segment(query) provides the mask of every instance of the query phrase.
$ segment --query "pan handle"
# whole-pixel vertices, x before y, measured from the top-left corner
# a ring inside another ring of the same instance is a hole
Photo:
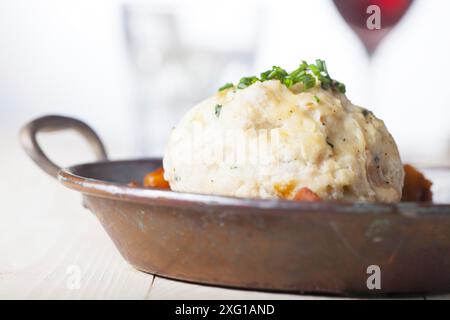
[[[51,132],[71,129],[75,130],[85,138],[91,146],[98,160],[107,160],[107,154],[104,146],[98,135],[88,125],[81,121],[73,118],[54,115],[50,115],[35,119],[23,127],[20,132],[20,139],[22,146],[30,158],[44,171],[55,179],[61,168],[48,158],[37,141],[37,134],[40,132]]]

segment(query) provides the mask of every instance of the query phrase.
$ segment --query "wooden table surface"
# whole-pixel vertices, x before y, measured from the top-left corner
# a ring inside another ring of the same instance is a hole
[[[0,164],[3,180],[0,186],[1,203],[0,212],[2,220],[0,224],[0,299],[270,299],[337,299],[336,297],[283,294],[221,288],[175,281],[137,271],[125,262],[94,215],[82,207],[80,195],[64,187],[44,174],[23,154],[14,137],[1,147]],[[79,154],[75,149],[65,148],[65,154],[68,159],[78,158]],[[450,298],[450,294],[437,296],[417,296],[416,299],[435,298]]]

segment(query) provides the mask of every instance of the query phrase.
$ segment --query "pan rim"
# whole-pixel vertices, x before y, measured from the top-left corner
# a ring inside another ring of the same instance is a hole
[[[58,179],[64,186],[88,195],[130,202],[147,203],[178,207],[179,206],[194,205],[204,208],[225,207],[229,208],[252,209],[247,212],[257,212],[261,210],[270,212],[276,210],[280,211],[311,212],[349,213],[358,214],[400,214],[407,217],[432,216],[450,216],[450,204],[432,203],[405,202],[392,204],[382,203],[332,202],[328,201],[318,202],[297,202],[289,200],[244,198],[226,196],[181,192],[159,189],[153,189],[141,187],[132,187],[122,183],[108,181],[82,176],[75,173],[80,168],[90,166],[113,165],[123,163],[152,162],[160,162],[162,158],[143,158],[135,159],[112,160],[83,163],[61,169],[58,173]],[[436,167],[436,169],[450,170],[449,167]]]

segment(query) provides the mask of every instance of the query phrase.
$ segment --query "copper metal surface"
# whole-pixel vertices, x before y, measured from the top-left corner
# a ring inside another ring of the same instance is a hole
[[[82,193],[85,205],[96,215],[124,258],[137,269],[166,277],[208,284],[245,288],[284,291],[363,295],[394,293],[412,294],[450,291],[450,205],[439,205],[412,203],[388,204],[300,203],[292,201],[247,199],[173,192],[172,191],[131,187],[125,184],[133,180],[141,180],[145,173],[161,165],[160,158],[124,161],[105,161],[75,166],[58,171],[57,177],[66,186]],[[47,158],[41,149],[36,154],[36,144],[30,143],[39,130],[29,130],[38,120],[42,129],[46,127],[46,118],[39,118],[24,128],[21,137],[27,151],[40,167],[52,174]],[[367,268],[372,265],[379,266],[381,271],[381,289],[370,290],[367,286]],[[84,123],[80,128],[73,119],[51,117],[53,127],[63,128],[66,120],[82,132],[87,127]],[[86,135],[98,150],[104,150],[98,135]],[[99,158],[106,158],[106,153],[99,152]]]

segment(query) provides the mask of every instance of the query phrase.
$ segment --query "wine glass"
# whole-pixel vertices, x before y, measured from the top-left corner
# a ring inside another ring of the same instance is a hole
[[[364,45],[370,58],[380,43],[393,28],[401,19],[410,7],[413,1],[414,0],[333,0],[333,1],[339,12],[346,22],[357,35]],[[370,15],[375,13],[369,7],[374,5],[378,6],[380,15],[380,28],[369,29],[368,22]]]

